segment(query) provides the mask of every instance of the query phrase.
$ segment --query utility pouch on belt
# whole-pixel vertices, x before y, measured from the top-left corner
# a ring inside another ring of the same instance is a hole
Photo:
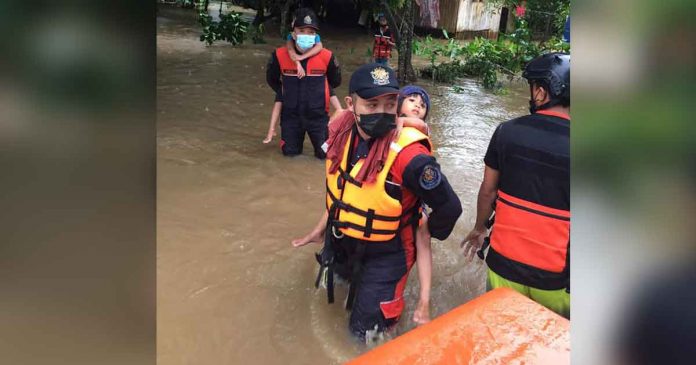
[[[485,254],[484,254],[487,248],[489,247],[490,243],[490,234],[489,236],[485,238],[481,248],[477,251],[477,255],[480,259],[484,260],[485,258]],[[491,229],[495,221],[495,212],[494,212],[489,219],[485,225],[486,229]],[[494,209],[495,207],[495,202],[494,204]]]
[[[333,266],[335,259],[335,252],[333,249],[333,237],[331,231],[331,225],[328,223],[325,232],[325,237],[324,246],[321,251],[315,254],[315,256],[320,266],[318,274],[315,283],[315,288],[319,288],[320,284],[327,289],[328,304],[334,303],[334,288],[333,277],[334,271]]]

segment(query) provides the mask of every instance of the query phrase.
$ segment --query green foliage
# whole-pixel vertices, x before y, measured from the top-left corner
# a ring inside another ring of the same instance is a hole
[[[387,3],[391,9],[402,9],[405,4],[407,0],[386,0]],[[377,1],[378,3],[380,2],[378,1]],[[409,0],[412,1],[414,0]]]
[[[265,44],[266,42],[263,36],[264,30],[264,26],[261,22],[258,26],[249,28],[252,30],[248,33],[248,34],[253,44]]]
[[[453,39],[449,39],[448,43],[444,46],[436,41],[428,34],[423,40],[414,39],[412,48],[414,54],[426,57],[430,60],[431,67],[435,66],[435,63],[438,57],[443,56],[449,57],[451,61],[461,54],[463,47]],[[447,38],[447,33],[443,29],[443,33]]]
[[[497,8],[504,7],[513,8],[520,4],[522,0],[487,0],[486,5],[491,7],[492,8]]]
[[[564,27],[566,18],[570,12],[570,0],[526,0],[526,12],[524,17],[529,24],[529,29],[534,33],[538,35],[542,34],[552,37],[561,37]],[[485,5],[491,9],[498,9],[502,7],[508,7],[514,14],[514,9],[524,1],[522,0],[487,0]]]
[[[200,37],[200,40],[206,42],[209,46],[217,40],[224,40],[236,45],[243,43],[249,28],[249,23],[241,18],[241,13],[233,11],[227,14],[221,14],[219,22],[213,22],[211,16],[204,12],[199,12],[199,23],[203,29],[203,33]]]
[[[466,65],[459,60],[455,60],[451,62],[442,63],[438,65],[430,65],[420,70],[422,77],[433,78],[439,82],[452,83],[458,79],[469,75],[466,71],[465,66]]]
[[[558,37],[554,37],[543,43],[543,48],[550,52],[559,52],[570,53],[570,44],[562,40],[563,39]]]
[[[216,40],[216,35],[217,23],[213,22],[211,16],[204,12],[199,12],[199,23],[202,27],[203,33],[200,37],[200,41],[203,41],[210,45]]]
[[[218,30],[222,37],[220,39],[226,40],[234,45],[241,44],[243,41],[248,30],[249,22],[243,20],[240,13],[234,11],[227,14],[221,15],[221,19],[218,25]]]
[[[539,44],[531,40],[531,34],[524,20],[517,20],[517,27],[516,31],[496,41],[482,38],[477,38],[465,45],[449,38],[446,32],[442,33],[448,39],[447,43],[438,43],[428,36],[423,40],[414,41],[414,50],[417,55],[428,57],[431,65],[421,70],[421,76],[430,77],[440,82],[452,82],[461,77],[480,77],[485,88],[500,89],[501,84],[497,81],[500,72],[512,77],[519,74],[527,63],[541,54],[554,51],[570,52],[570,46],[556,37],[546,42]],[[435,65],[437,56],[447,56],[451,61]]]
[[[525,17],[529,23],[529,28],[535,33],[540,34],[544,33],[548,30],[547,35],[553,37],[562,35],[566,17],[570,11],[570,0],[528,0],[527,5],[527,10]]]
[[[177,5],[183,8],[187,8],[190,9],[194,8],[195,6],[196,5],[194,0],[178,0],[177,3]]]

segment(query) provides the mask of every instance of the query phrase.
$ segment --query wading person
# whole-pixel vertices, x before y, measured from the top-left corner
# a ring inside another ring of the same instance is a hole
[[[351,77],[345,111],[332,121],[327,145],[326,176],[326,210],[318,225],[306,236],[292,242],[296,248],[311,242],[324,242],[324,247],[317,257],[321,265],[317,283],[324,282],[331,303],[333,300],[333,272],[351,282],[345,307],[351,310],[350,331],[361,340],[369,339],[373,332],[382,332],[397,323],[404,307],[404,289],[409,272],[415,261],[415,239],[422,203],[426,203],[432,210],[428,222],[428,228],[432,237],[443,240],[448,237],[461,213],[461,204],[433,156],[428,136],[412,127],[405,127],[394,142],[398,86],[394,71],[388,67],[373,63],[359,67]]]
[[[322,160],[326,155],[321,147],[327,137],[327,128],[331,89],[339,86],[341,82],[340,68],[332,52],[324,48],[318,54],[301,60],[300,64],[304,69],[304,78],[299,74],[297,64],[292,58],[286,47],[280,47],[273,52],[267,66],[267,83],[276,93],[276,102],[282,101],[280,116],[281,132],[281,149],[283,154],[289,156],[302,154],[305,133],[308,134],[314,149],[314,155]],[[309,9],[302,8],[297,10],[293,24],[292,38],[298,55],[311,50],[316,40],[316,33],[319,28],[316,15]],[[334,107],[341,108],[336,102]]]
[[[478,196],[476,225],[462,242],[469,257],[481,248],[487,234],[486,223],[495,209],[495,218],[490,237],[490,248],[485,260],[488,266],[487,288],[509,287],[525,295],[561,315],[570,317],[570,263],[569,259],[570,239],[570,150],[569,146],[570,124],[570,55],[553,53],[543,55],[533,60],[527,65],[523,74],[530,84],[530,114],[500,124],[494,132],[484,159],[485,169]]]
[[[392,47],[397,45],[393,41],[391,30],[389,29],[387,20],[383,13],[378,15],[378,25],[374,32],[373,55],[374,62],[376,62],[384,65],[388,65],[391,54]]]

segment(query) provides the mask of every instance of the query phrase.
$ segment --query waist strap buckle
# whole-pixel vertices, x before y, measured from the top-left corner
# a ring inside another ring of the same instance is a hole
[[[335,238],[337,239],[341,239],[345,236],[344,233],[339,230],[337,234],[336,226],[332,225],[331,228],[332,233]]]

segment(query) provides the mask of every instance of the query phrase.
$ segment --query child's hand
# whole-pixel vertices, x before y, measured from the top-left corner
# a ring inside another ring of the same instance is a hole
[[[429,302],[420,300],[418,305],[413,315],[413,321],[420,325],[430,322],[429,306]]]
[[[277,135],[277,134],[274,129],[270,129],[266,137],[263,141],[264,144],[267,144],[271,142],[273,138],[273,136]]]
[[[296,63],[297,66],[298,78],[302,78],[306,75],[305,72],[305,71],[301,65],[301,64],[298,60]]]
[[[330,125],[332,121],[336,119],[344,110],[345,109],[335,109],[333,114],[331,116],[329,120],[327,125]]]
[[[396,129],[395,127],[396,132],[394,136],[394,141],[397,141],[403,129],[404,124],[404,120],[405,121],[403,117],[397,117],[396,120]]]
[[[412,127],[417,129],[423,133],[429,136],[429,129],[427,125],[423,120],[413,117],[407,117],[405,116],[397,118],[397,132],[400,132],[405,127]],[[397,136],[398,139],[398,133]]]

